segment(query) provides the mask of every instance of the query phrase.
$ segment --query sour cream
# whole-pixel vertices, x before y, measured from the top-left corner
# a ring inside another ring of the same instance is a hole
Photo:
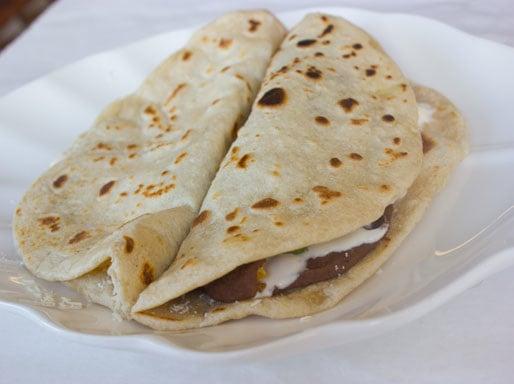
[[[266,276],[262,282],[266,284],[264,289],[256,294],[255,298],[272,296],[273,292],[275,288],[284,289],[294,282],[305,269],[309,259],[317,257],[325,256],[332,252],[339,252],[351,249],[364,244],[374,243],[380,240],[387,232],[389,225],[385,224],[377,228],[369,230],[361,228],[351,233],[327,242],[312,245],[307,248],[301,254],[286,253],[275,256],[267,260],[266,265]]]
[[[433,118],[433,114],[435,110],[432,106],[426,103],[418,103],[418,125],[419,129],[422,129],[424,125],[431,122]]]

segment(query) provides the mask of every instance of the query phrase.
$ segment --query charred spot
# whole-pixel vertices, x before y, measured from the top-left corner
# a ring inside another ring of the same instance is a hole
[[[187,156],[187,152],[183,152],[181,153],[175,158],[174,163],[174,164],[178,164]]]
[[[248,165],[252,158],[251,154],[246,154],[242,156],[237,163],[236,167],[243,169],[247,168]]]
[[[17,216],[20,216],[22,212],[21,208],[17,208],[15,212]]]
[[[183,83],[181,83],[177,85],[177,86],[172,92],[168,98],[166,99],[165,104],[167,104],[173,100],[178,94],[179,92],[185,88],[187,84]]]
[[[154,280],[154,274],[153,269],[149,264],[145,262],[141,271],[140,277],[141,281],[144,285],[148,285],[152,283]]]
[[[286,93],[284,89],[280,88],[273,88],[265,92],[258,102],[260,106],[270,107],[274,107],[283,104],[285,104],[286,100]]]
[[[133,150],[138,148],[138,145],[136,144],[128,144],[126,147],[128,151]]]
[[[358,43],[356,43],[352,45],[352,48],[358,50],[362,49],[363,48],[362,44]]]
[[[117,158],[116,157],[112,157],[109,162],[110,165],[113,166],[114,166],[117,161]]]
[[[102,186],[99,191],[99,196],[102,196],[106,194],[111,190],[115,183],[115,182],[113,179]]]
[[[226,67],[222,68],[221,73],[223,73],[227,71],[232,67],[230,66],[224,66]]]
[[[293,199],[293,202],[298,204],[303,203],[303,199],[301,197],[297,197]]]
[[[148,106],[144,109],[144,113],[147,114],[152,115],[157,113],[156,109],[152,106],[150,106],[152,105]]]
[[[239,226],[231,226],[227,228],[227,233],[230,234],[237,232],[241,229],[240,228]]]
[[[393,78],[392,77],[391,75],[387,75],[386,78],[387,79],[389,80]]]
[[[326,40],[322,41],[323,46],[324,45],[326,45],[330,44],[330,40]]]
[[[322,15],[321,18],[322,21],[327,22],[328,21],[328,17],[324,15]]]
[[[229,48],[232,43],[232,39],[229,39],[221,38],[218,45],[220,48],[225,49]]]
[[[362,125],[366,123],[367,121],[368,123],[368,119],[363,118],[361,119],[351,119],[351,124],[354,125]]]
[[[322,57],[325,55],[321,52],[316,52],[314,56],[317,57]]]
[[[294,34],[290,36],[289,35],[288,41],[290,41],[297,37],[297,36],[298,35]]]
[[[119,193],[120,197],[124,197],[128,196],[128,192],[124,191],[125,192],[121,192],[120,195]]]
[[[96,149],[105,150],[109,151],[112,150],[112,147],[109,145],[101,142],[96,145]]]
[[[273,208],[279,205],[279,202],[276,200],[272,198],[265,198],[253,204],[252,207],[254,209],[268,209]]]
[[[385,122],[393,122],[395,120],[394,116],[390,115],[391,114],[387,114],[382,116],[382,120]]]
[[[370,69],[366,69],[365,74],[366,72],[366,76],[370,77],[375,75],[376,74],[376,70],[372,68],[368,68]]]
[[[234,209],[234,210],[228,213],[225,217],[225,218],[227,221],[231,221],[235,219],[238,213],[239,209],[237,208]]]
[[[61,188],[68,179],[68,176],[64,174],[63,174],[53,181],[53,187],[56,188]]]
[[[258,21],[253,19],[249,19],[248,21],[249,25],[249,29],[248,27],[249,32],[253,32],[257,31],[261,23],[261,22]]]
[[[330,123],[328,119],[326,117],[322,116],[316,116],[315,118],[315,122],[321,125],[329,125]]]
[[[194,227],[206,221],[210,216],[210,211],[208,210],[204,210],[195,218],[192,224],[192,227]]]
[[[435,145],[435,141],[427,135],[423,133],[421,134],[422,142],[422,149],[424,154],[430,151]]]
[[[399,145],[401,143],[401,139],[400,137],[396,137],[393,139],[393,143],[396,145]]]
[[[350,153],[349,157],[353,160],[362,160],[363,158],[363,156],[357,153]]]
[[[192,130],[190,129],[189,129],[181,136],[180,140],[183,141],[187,139]]]
[[[332,32],[334,28],[334,26],[333,24],[329,24],[322,32],[318,37],[320,38],[323,37],[328,34]]]
[[[38,219],[38,221],[42,226],[47,227],[49,228],[51,232],[55,232],[60,229],[60,224],[59,226],[60,221],[60,217],[56,216],[49,216]]]
[[[189,60],[192,55],[193,54],[189,51],[187,50],[183,52],[182,56],[182,60],[185,61]]]
[[[407,84],[403,83],[401,84],[400,85],[402,89],[402,91],[406,91],[407,87]]]
[[[305,75],[310,78],[313,79],[318,79],[322,77],[322,71],[313,66],[310,66],[306,72]]]
[[[134,250],[135,244],[135,242],[131,237],[127,236],[123,236],[125,242],[124,247],[125,253],[129,254],[130,253]]]
[[[380,187],[380,190],[383,192],[388,192],[392,189],[391,188],[390,186],[386,184],[382,184]]]
[[[74,235],[68,242],[68,244],[74,244],[79,242],[83,240],[88,237],[90,237],[87,231],[81,231]]]
[[[279,227],[283,226],[284,224],[283,222],[279,221],[275,221],[274,224],[275,225]]]
[[[342,194],[338,191],[332,190],[325,186],[316,186],[311,189],[318,195],[318,196],[322,203],[323,204],[325,204],[332,199],[340,197]]]
[[[339,158],[335,157],[330,159],[330,165],[335,168],[337,168],[341,166],[342,165],[342,161]]]
[[[408,155],[408,152],[397,152],[390,148],[385,148],[383,152],[390,156],[393,160],[400,158],[405,157]]]
[[[143,196],[152,198],[161,196],[161,195],[165,194],[174,189],[176,185],[174,183],[166,184],[165,184],[161,182],[158,186],[153,184],[148,185],[142,192]]]
[[[318,41],[315,39],[305,39],[297,42],[297,46],[300,47],[307,47],[312,45],[316,43]]]
[[[359,105],[358,101],[352,98],[347,98],[339,101],[338,104],[342,107],[344,111],[348,113],[352,111],[355,107]]]

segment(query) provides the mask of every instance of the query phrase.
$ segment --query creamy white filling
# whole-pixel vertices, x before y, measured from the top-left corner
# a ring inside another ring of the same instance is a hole
[[[431,122],[433,118],[433,114],[435,110],[432,106],[426,103],[419,103],[417,104],[418,108],[418,126],[420,130],[422,129],[424,125]]]
[[[255,298],[272,296],[273,292],[275,288],[282,289],[293,283],[306,268],[307,262],[310,258],[325,256],[332,252],[339,252],[351,249],[364,244],[368,244],[377,242],[384,236],[388,229],[389,224],[384,224],[377,228],[369,230],[361,228],[351,233],[327,242],[311,245],[302,252],[298,254],[292,253],[286,253],[278,255],[268,259],[266,263],[266,276],[262,282],[266,284],[264,289],[256,294]]]

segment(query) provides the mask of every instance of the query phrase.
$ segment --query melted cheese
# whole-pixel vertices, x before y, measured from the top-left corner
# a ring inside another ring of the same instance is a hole
[[[374,243],[380,240],[386,233],[388,229],[388,223],[377,228],[369,230],[361,228],[351,233],[327,242],[322,243],[309,246],[305,251],[299,254],[289,253],[280,254],[269,259],[266,263],[266,277],[261,281],[266,284],[264,289],[254,297],[268,297],[272,295],[275,288],[282,289],[287,287],[295,281],[306,268],[307,261],[312,258],[324,256],[332,252],[337,252],[346,251],[364,244]]]

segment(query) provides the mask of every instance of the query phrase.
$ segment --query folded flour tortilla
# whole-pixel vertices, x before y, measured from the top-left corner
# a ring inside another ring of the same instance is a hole
[[[196,32],[184,48],[167,59],[149,76],[135,93],[111,104],[101,114],[91,128],[80,137],[66,153],[64,158],[48,170],[30,187],[17,208],[14,219],[14,233],[26,267],[34,274],[43,279],[65,281],[94,301],[105,305],[126,317],[139,293],[168,267],[197,213],[203,198],[227,149],[247,115],[272,56],[285,35],[285,30],[279,21],[266,11],[246,11],[227,14]]]
[[[462,117],[448,100],[434,91],[419,87],[414,91],[395,64],[369,35],[342,19],[327,15],[313,14],[308,16],[289,33],[272,62],[248,120],[227,154],[203,202],[201,211],[170,268],[143,292],[133,309],[133,318],[156,329],[175,330],[208,326],[254,314],[274,318],[305,316],[331,307],[371,275],[382,265],[419,220],[435,193],[443,186],[452,170],[465,155],[467,144]],[[223,302],[214,299],[207,294],[210,285],[259,260],[272,260],[280,255],[293,256],[315,246],[354,234],[380,218],[388,209],[393,211],[390,221],[368,254],[348,271],[341,271],[338,277],[278,293],[274,291],[262,297],[262,289],[253,298]],[[424,112],[420,115],[421,135],[418,125],[418,106]]]

